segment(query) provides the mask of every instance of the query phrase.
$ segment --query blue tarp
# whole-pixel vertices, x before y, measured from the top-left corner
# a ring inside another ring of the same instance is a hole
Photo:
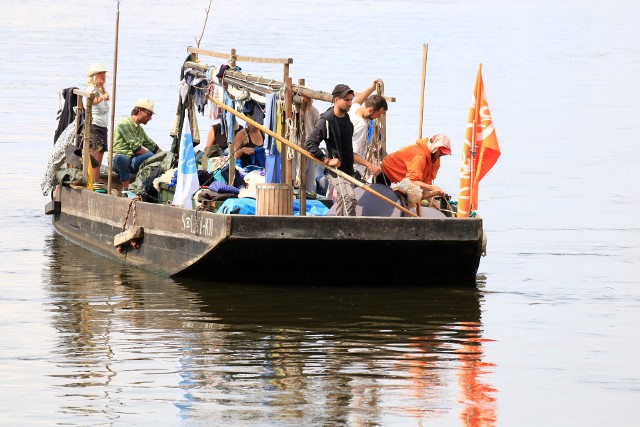
[[[219,208],[218,213],[227,214],[255,215],[256,209],[256,200],[251,198],[231,198],[224,201],[224,203]],[[326,216],[329,210],[323,203],[317,200],[306,200],[306,214],[312,216]],[[295,199],[293,208],[294,210],[294,215],[299,215],[299,211],[300,207],[298,199]]]
[[[220,207],[217,212],[224,214],[255,215],[256,209],[256,203],[255,199],[247,198],[231,198],[224,201],[224,202]]]
[[[306,200],[306,214],[310,216],[326,216],[329,210],[323,203],[317,200]],[[294,211],[294,215],[299,215],[300,205],[298,199],[294,199],[294,205],[293,207]]]

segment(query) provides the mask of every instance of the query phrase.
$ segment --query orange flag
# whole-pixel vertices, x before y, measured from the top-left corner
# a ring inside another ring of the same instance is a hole
[[[474,94],[469,112],[462,157],[462,163],[460,171],[460,188],[458,198],[458,217],[468,217],[471,211],[478,208],[478,183],[494,165],[500,155],[500,150],[485,94],[482,76],[482,64],[480,64],[475,83]]]

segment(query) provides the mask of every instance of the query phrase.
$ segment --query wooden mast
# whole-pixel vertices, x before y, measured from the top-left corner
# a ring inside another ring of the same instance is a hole
[[[423,46],[422,69],[421,93],[420,104],[420,111],[419,126],[418,139],[422,139],[422,135],[423,135],[422,131],[424,111],[424,97],[426,77],[427,60],[428,48],[428,44],[424,43]]]
[[[113,68],[112,87],[111,106],[110,129],[109,151],[108,156],[108,171],[107,190],[107,194],[111,195],[112,179],[113,146],[114,138],[114,129],[115,131],[114,123],[115,117],[116,95],[117,70],[118,58],[118,46],[119,24],[119,11],[120,1],[117,2],[115,35]]]
[[[228,147],[229,153],[228,181],[231,186],[235,181],[235,145],[233,139]],[[230,50],[230,54],[228,58],[228,64],[231,70],[236,69],[236,62],[237,58],[236,54],[236,50],[237,49],[233,48]],[[249,131],[246,128],[247,136]]]
[[[299,189],[299,216],[306,216],[306,188],[307,182],[306,180],[307,176],[306,172],[307,166],[307,159],[305,156],[299,155],[300,184]],[[303,145],[306,139],[307,131],[306,127],[304,126],[308,105],[308,103],[303,101],[300,106],[299,113],[299,125],[300,139]],[[298,79],[298,86],[304,86],[305,82],[305,79]]]

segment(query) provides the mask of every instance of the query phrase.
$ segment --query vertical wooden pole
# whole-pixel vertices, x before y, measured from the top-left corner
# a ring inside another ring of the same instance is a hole
[[[235,178],[235,169],[234,146],[233,141],[229,146],[229,159],[228,180],[228,184],[233,185]],[[228,64],[231,70],[235,70],[236,66],[236,48],[231,48],[230,55],[229,59]],[[248,129],[245,128],[245,132],[248,132]]]
[[[81,114],[83,114],[83,108],[82,97],[81,95],[77,95],[76,100],[76,105],[77,107],[75,121],[75,125],[76,133],[79,127]],[[78,141],[77,136],[77,132],[74,139],[74,140],[76,147],[80,147],[79,146],[80,141]]]
[[[107,194],[111,195],[112,179],[113,144],[114,138],[114,129],[116,98],[117,67],[118,61],[119,15],[119,9],[120,3],[118,0],[117,4],[115,33],[114,50],[113,68],[112,87],[111,106],[110,129],[109,151],[108,156],[108,169],[107,190]]]
[[[307,158],[298,154],[300,166],[300,176],[299,199],[299,216],[306,216],[306,195],[307,175],[306,171],[307,167]],[[305,126],[305,119],[308,105],[305,98],[303,98],[303,102],[301,103],[299,125],[300,139],[302,145],[306,139],[307,130]],[[298,79],[298,86],[305,86],[305,79]]]
[[[286,179],[287,173],[287,161],[288,147],[284,145],[281,145],[281,162],[280,183],[287,183],[291,182]],[[280,136],[285,137],[286,133],[286,121],[287,117],[286,112],[286,104],[289,100],[289,96],[287,96],[286,88],[285,86],[285,111],[282,112],[281,118],[284,117],[284,122],[281,127],[281,131]],[[289,64],[283,64],[283,82],[286,86],[286,84],[289,79]]]
[[[473,193],[478,190],[474,188],[474,182],[475,178],[474,176],[477,172],[474,168],[475,164],[475,160],[477,153],[476,141],[477,137],[477,131],[476,127],[482,123],[478,123],[474,117],[472,124],[472,137],[470,155],[471,155],[470,174],[469,198],[470,202],[469,207],[469,215],[473,209],[478,207],[473,206]],[[476,118],[479,118],[479,111],[481,107],[483,94],[481,89],[481,85],[478,84],[478,78],[481,74],[482,68],[482,64],[479,65],[474,91]]]
[[[372,139],[372,146],[375,151],[372,155],[370,161],[379,166],[381,165],[383,158],[383,153],[386,153],[386,112],[376,119],[376,123],[380,126],[375,126]],[[378,84],[376,88],[377,95],[384,96],[384,84]],[[377,145],[379,141],[381,144]]]
[[[474,207],[472,201],[473,201],[474,185],[474,176],[475,172],[474,168],[476,152],[476,120],[473,120],[472,125],[472,132],[470,156],[470,174],[469,197],[469,215]],[[475,103],[478,103],[477,99]]]
[[[427,60],[428,48],[428,44],[424,43],[423,46],[422,69],[421,95],[420,102],[420,111],[419,126],[419,130],[418,139],[422,139],[422,135],[423,135],[422,131],[424,111],[424,97],[426,76]]]
[[[87,184],[87,188],[92,191],[93,190],[92,171],[91,173],[92,168],[89,149],[91,137],[92,110],[93,100],[96,95],[97,94],[93,93],[87,98],[87,107],[85,110],[85,119],[83,137],[83,147],[82,151],[83,167],[83,176],[85,179]],[[83,104],[81,100],[79,104]]]
[[[235,71],[236,65],[236,60],[237,56],[235,47],[230,50],[230,55],[229,59],[228,64],[229,65],[231,70]]]

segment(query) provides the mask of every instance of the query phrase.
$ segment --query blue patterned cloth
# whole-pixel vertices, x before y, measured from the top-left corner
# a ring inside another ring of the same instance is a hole
[[[239,194],[239,189],[235,187],[219,181],[215,181],[208,186],[209,190],[222,194],[227,193],[235,194]]]

